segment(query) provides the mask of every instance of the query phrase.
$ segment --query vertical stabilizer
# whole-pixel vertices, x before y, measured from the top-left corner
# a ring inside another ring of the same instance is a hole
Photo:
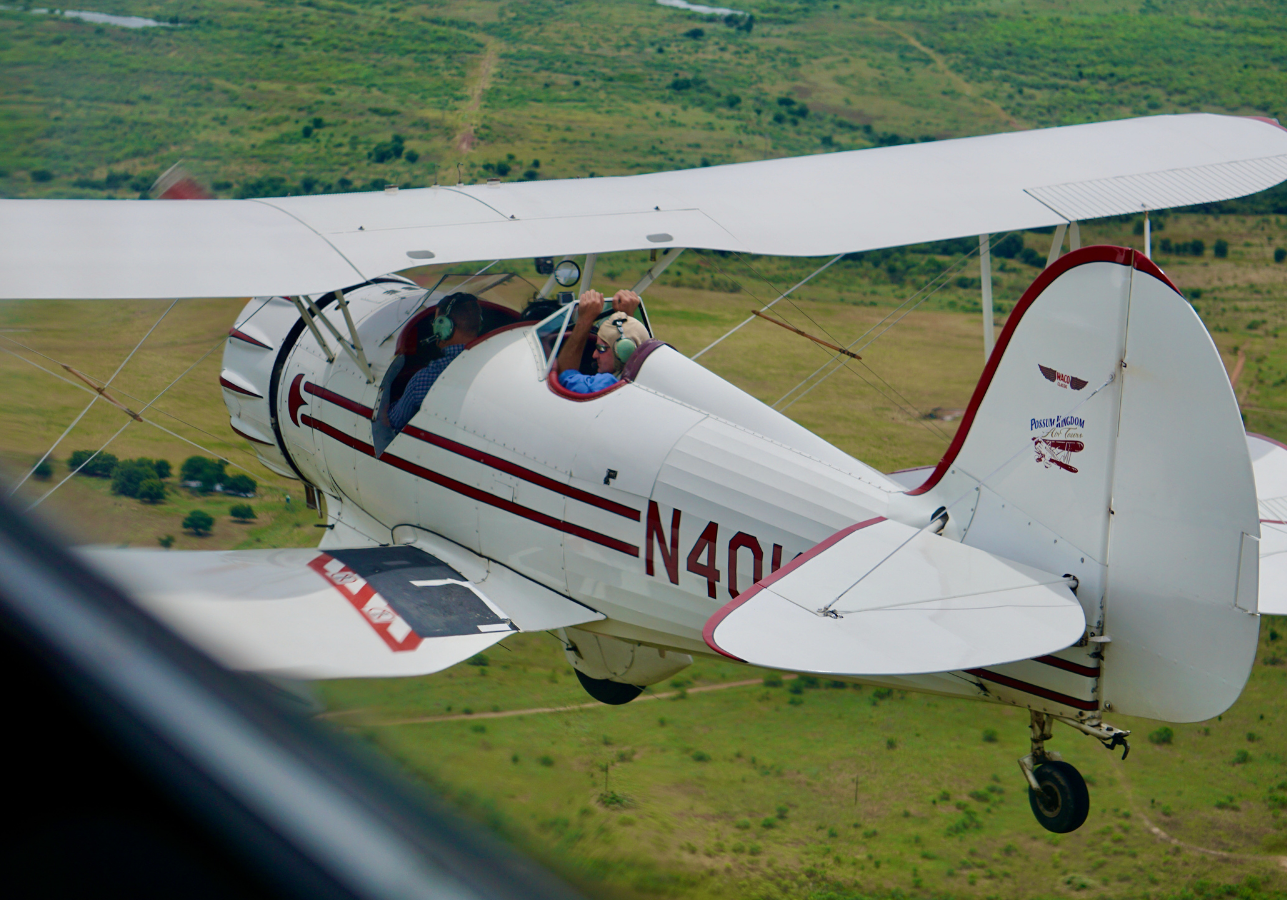
[[[1215,716],[1238,698],[1255,651],[1258,519],[1254,483],[1238,407],[1217,351],[1197,315],[1160,270],[1140,254],[1126,248],[1090,247],[1068,254],[1044,271],[1012,311],[951,447],[925,484],[910,493],[949,509],[953,534],[963,542],[1050,572],[1074,574],[1089,628],[1088,664],[1100,659],[1100,677],[1074,695],[1082,704],[1172,721],[1193,721]]]

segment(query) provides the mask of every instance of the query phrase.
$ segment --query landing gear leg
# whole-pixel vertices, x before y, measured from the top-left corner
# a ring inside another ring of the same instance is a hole
[[[1080,827],[1087,818],[1090,806],[1088,790],[1084,780],[1075,767],[1063,761],[1058,753],[1045,750],[1045,742],[1052,737],[1054,716],[1030,710],[1031,753],[1018,762],[1029,785],[1029,802],[1035,817],[1044,828],[1054,833],[1068,833]]]

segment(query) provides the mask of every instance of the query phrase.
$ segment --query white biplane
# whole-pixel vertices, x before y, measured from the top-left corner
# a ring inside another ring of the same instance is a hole
[[[1123,247],[1076,247],[1078,221],[1245,196],[1287,179],[1287,131],[1270,120],[1198,114],[1138,119],[637,176],[231,201],[0,200],[0,297],[17,299],[254,296],[231,328],[220,381],[234,430],[253,445],[265,466],[323,496],[327,527],[318,550],[207,552],[98,551],[92,555],[163,619],[232,667],[303,678],[400,676],[440,671],[519,631],[555,630],[589,694],[619,704],[708,653],[759,666],[1012,705],[1031,710],[1031,754],[1021,761],[1036,819],[1053,832],[1078,828],[1090,807],[1085,781],[1045,745],[1057,720],[1117,748],[1127,735],[1104,720],[1111,712],[1182,723],[1214,717],[1238,698],[1254,660],[1260,612],[1287,612],[1287,493],[1287,447],[1247,435],[1217,350],[1192,308],[1147,254]],[[423,288],[391,272],[427,262],[583,256],[582,285],[589,285],[597,253],[661,249],[640,291],[684,248],[817,256],[1049,226],[1071,230],[1073,251],[1052,259],[1010,314],[948,451],[934,468],[889,476],[861,463],[657,340],[638,347],[618,384],[592,395],[569,395],[554,379],[551,358],[573,306],[533,323],[487,299],[493,276]],[[438,300],[463,285],[483,298],[488,329],[445,370],[404,432],[380,438],[376,412],[396,388],[395,364],[430,323]]]

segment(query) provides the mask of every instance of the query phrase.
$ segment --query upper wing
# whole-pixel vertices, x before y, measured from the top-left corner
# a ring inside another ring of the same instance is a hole
[[[0,200],[0,299],[79,298],[151,298],[314,294],[419,264],[621,251],[669,246],[802,256],[833,254],[1053,225],[1077,220],[1228,199],[1264,190],[1287,177],[1287,130],[1264,119],[1195,114],[1152,117],[634,176],[235,201]]]
[[[703,636],[713,649],[755,665],[804,672],[841,675],[905,675],[961,670],[1032,658],[1063,649],[1080,639],[1086,627],[1082,609],[1063,579],[959,543],[888,520],[876,519],[845,529],[738,596],[708,622]]]
[[[229,667],[299,678],[379,677],[427,674],[452,666],[519,630],[543,630],[601,619],[602,615],[523,578],[524,585],[490,585],[492,579],[472,580],[437,557],[409,545],[341,550],[169,551],[95,549],[84,551],[88,560],[125,585],[139,601],[162,620]],[[514,587],[526,594],[520,600]]]
[[[1255,479],[1260,519],[1258,612],[1266,614],[1287,615],[1287,446],[1261,435],[1247,434],[1247,441]]]

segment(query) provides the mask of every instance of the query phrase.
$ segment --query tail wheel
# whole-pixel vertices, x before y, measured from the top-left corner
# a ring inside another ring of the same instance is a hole
[[[1090,805],[1088,789],[1082,776],[1073,765],[1060,761],[1051,761],[1038,766],[1033,773],[1041,790],[1029,789],[1030,806],[1037,820],[1046,830],[1057,833],[1066,833],[1074,831],[1084,823],[1088,815]]]
[[[603,679],[592,678],[574,668],[575,673],[582,686],[593,699],[608,705],[623,705],[636,698],[644,690],[640,686]]]

